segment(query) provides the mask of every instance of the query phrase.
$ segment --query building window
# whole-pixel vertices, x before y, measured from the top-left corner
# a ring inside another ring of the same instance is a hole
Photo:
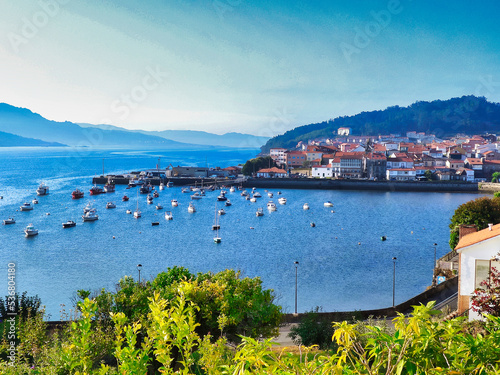
[[[494,267],[498,270],[500,270],[500,263],[499,261],[489,260],[476,260],[475,269],[475,279],[474,288],[476,289],[481,287],[480,285],[482,281],[487,280],[489,277],[489,272],[491,267]]]

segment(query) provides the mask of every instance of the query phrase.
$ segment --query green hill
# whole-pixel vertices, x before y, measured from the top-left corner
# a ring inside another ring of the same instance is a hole
[[[465,96],[446,100],[438,100],[430,102],[419,101],[407,107],[392,106],[380,111],[362,112],[353,116],[345,116],[318,123],[301,126],[275,137],[271,138],[261,149],[263,153],[268,153],[270,148],[279,147],[294,148],[299,141],[322,138],[333,138],[337,133],[337,129],[341,127],[351,127],[353,135],[404,134],[408,131],[426,132],[441,137],[451,136],[458,133],[475,134],[500,131],[500,104],[489,102],[484,97]]]

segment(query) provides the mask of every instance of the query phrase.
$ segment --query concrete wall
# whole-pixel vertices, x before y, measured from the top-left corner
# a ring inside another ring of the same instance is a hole
[[[458,291],[458,277],[454,277],[440,284],[433,288],[431,288],[416,296],[394,307],[390,307],[381,309],[367,310],[362,310],[343,312],[332,312],[318,313],[323,317],[332,321],[340,321],[356,319],[363,320],[371,316],[376,317],[389,317],[396,316],[398,312],[405,314],[411,313],[413,310],[412,306],[423,304],[427,304],[427,302],[435,300],[437,303],[450,297]],[[290,323],[299,323],[305,314],[300,314],[296,315],[292,314],[285,314],[285,322]]]
[[[417,181],[413,182],[397,181],[377,181],[355,180],[340,180],[318,179],[303,178],[283,179],[278,180],[276,179],[252,178],[243,183],[243,187],[276,188],[284,189],[288,188],[295,189],[327,189],[350,190],[368,190],[391,191],[454,192],[478,192],[478,183],[454,182],[439,182]]]
[[[483,183],[479,183],[479,190],[482,191],[486,191],[493,192],[500,191],[500,183],[482,182]]]

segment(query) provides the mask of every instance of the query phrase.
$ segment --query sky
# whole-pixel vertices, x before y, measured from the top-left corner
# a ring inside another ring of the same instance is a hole
[[[235,131],[263,136],[273,136],[298,126],[395,105],[404,106],[423,100],[447,99],[464,95],[485,96],[489,101],[500,102],[500,39],[500,2],[387,0],[383,1],[218,0],[0,0],[0,102],[30,109],[51,120],[117,125],[130,129],[158,130],[177,129],[202,130],[220,134]]]

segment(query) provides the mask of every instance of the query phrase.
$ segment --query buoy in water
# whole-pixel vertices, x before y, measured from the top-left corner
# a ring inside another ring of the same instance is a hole
[[[381,240],[384,241],[386,241],[387,237],[386,239],[386,236],[381,236]]]
[[[115,236],[112,236],[113,239],[115,239]]]

